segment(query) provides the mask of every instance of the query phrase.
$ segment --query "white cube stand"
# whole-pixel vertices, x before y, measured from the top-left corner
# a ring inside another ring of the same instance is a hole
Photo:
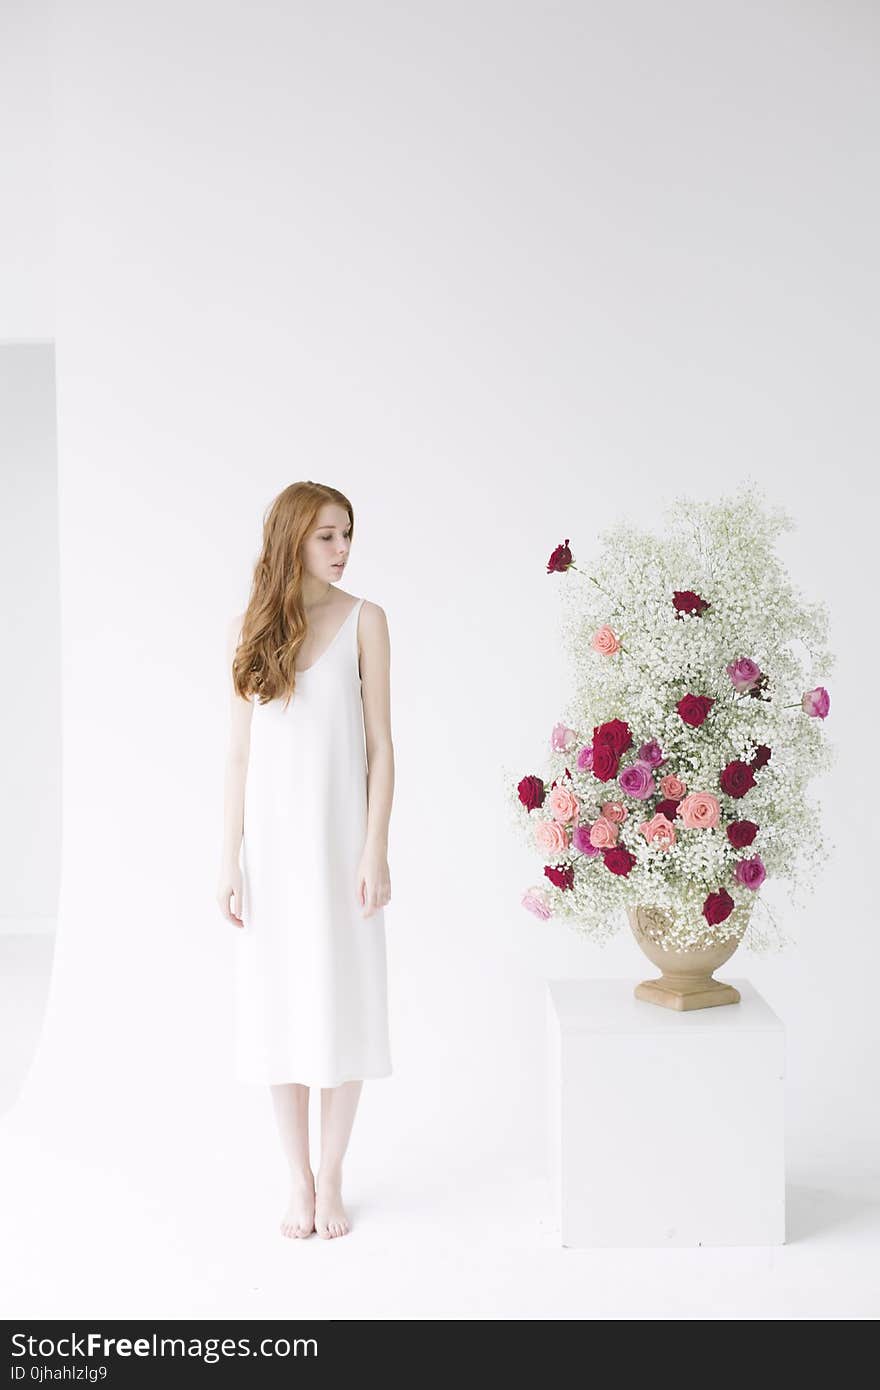
[[[784,1098],[785,1026],[747,980],[731,980],[743,997],[737,1004],[680,1012],[635,999],[632,979],[571,979],[547,981],[551,1179],[562,1245],[574,1247],[761,1246],[785,1243]]]

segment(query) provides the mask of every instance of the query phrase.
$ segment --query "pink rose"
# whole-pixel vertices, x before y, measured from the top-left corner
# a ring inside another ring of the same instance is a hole
[[[734,876],[742,885],[752,890],[757,890],[766,879],[766,869],[759,854],[752,857],[738,861],[734,870]]]
[[[547,798],[547,807],[554,820],[565,823],[576,819],[580,809],[578,800],[566,786],[556,785],[550,792]]]
[[[556,751],[567,751],[572,745],[576,738],[576,733],[561,722],[556,724],[553,728],[551,736],[551,742],[552,748]]]
[[[575,826],[572,833],[572,847],[581,854],[591,857],[598,855],[600,850],[591,844],[590,835],[592,827],[588,823]]]
[[[676,841],[676,833],[672,824],[663,814],[655,814],[650,821],[640,824],[639,829],[649,844],[664,850],[670,849]]]
[[[619,784],[626,794],[635,799],[643,800],[654,794],[656,790],[655,784],[650,769],[644,763],[636,762],[623,769],[618,776]]]
[[[736,661],[727,665],[726,671],[735,689],[744,694],[753,688],[760,679],[762,673],[757,664],[749,658],[741,657]]]
[[[813,717],[825,718],[829,712],[830,704],[830,697],[828,691],[823,687],[818,687],[803,694],[801,703],[804,712]]]
[[[720,816],[720,804],[717,798],[710,793],[696,792],[688,795],[679,803],[679,814],[686,828],[712,828],[718,824]]]
[[[593,750],[592,745],[585,745],[580,751],[577,758],[577,766],[580,771],[591,770],[593,766]]]
[[[682,799],[687,791],[687,787],[685,783],[673,774],[669,774],[660,779],[660,789],[663,797],[669,799],[678,801]]]
[[[539,820],[535,828],[535,840],[538,847],[543,853],[545,858],[549,859],[558,857],[559,853],[568,847],[568,832],[559,822],[552,820]]]
[[[615,824],[620,824],[625,820],[627,812],[623,804],[615,801],[610,801],[603,804],[601,808],[601,816]]]
[[[521,900],[521,905],[542,920],[548,920],[552,914],[543,890],[539,888],[531,888],[526,891]]]
[[[608,848],[616,844],[618,836],[618,826],[613,822],[600,815],[593,824],[590,831],[590,841],[593,846],[598,849]]]
[[[591,645],[594,651],[605,656],[613,655],[620,650],[620,642],[613,630],[605,624],[595,632],[591,640]]]

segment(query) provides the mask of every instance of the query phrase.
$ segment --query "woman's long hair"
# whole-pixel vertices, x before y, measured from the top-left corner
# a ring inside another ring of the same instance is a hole
[[[308,480],[288,485],[269,506],[264,517],[262,549],[254,570],[252,586],[232,667],[235,691],[244,698],[256,697],[261,704],[285,695],[287,704],[296,686],[295,662],[308,630],[302,595],[302,543],[310,531],[323,504],[337,504],[348,512],[351,536],[355,527],[351,502],[335,488]]]

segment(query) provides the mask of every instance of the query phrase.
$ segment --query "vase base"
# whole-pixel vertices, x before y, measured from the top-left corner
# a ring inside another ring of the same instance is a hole
[[[656,979],[643,981],[635,987],[634,994],[636,998],[655,1005],[681,1011],[692,1010],[737,1003],[741,1000],[740,992],[733,986],[709,977],[687,982],[673,982],[663,976]]]

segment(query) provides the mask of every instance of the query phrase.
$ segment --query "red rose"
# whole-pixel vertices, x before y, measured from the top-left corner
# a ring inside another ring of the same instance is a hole
[[[769,761],[771,757],[771,749],[765,745],[760,745],[757,749],[755,754],[751,762],[751,767],[756,771],[764,767]]]
[[[593,775],[599,780],[606,782],[615,777],[618,771],[620,759],[611,746],[607,744],[594,745],[592,769]]]
[[[748,820],[732,821],[726,828],[727,837],[734,848],[739,849],[746,847],[752,844],[759,828],[757,824]]]
[[[670,822],[674,820],[679,808],[679,802],[672,799],[665,799],[658,802],[655,808],[655,812],[660,814],[667,818]]]
[[[705,721],[714,702],[714,698],[687,694],[677,703],[676,708],[683,721],[691,727],[700,727]]]
[[[570,567],[573,562],[573,558],[569,546],[569,542],[567,538],[564,543],[557,546],[552,552],[547,565],[547,573],[560,572],[564,572]]]
[[[523,778],[518,784],[517,788],[519,799],[526,809],[530,811],[541,806],[545,798],[545,786],[542,779],[532,774]]]
[[[702,911],[704,916],[709,924],[713,925],[723,922],[730,915],[734,908],[734,901],[726,889],[722,889],[716,892],[709,894],[705,900]]]
[[[673,603],[678,615],[685,613],[695,613],[700,616],[707,610],[710,604],[693,591],[675,591],[673,595]]]
[[[613,873],[620,876],[627,876],[636,862],[635,856],[628,850],[621,846],[615,846],[603,850],[604,865]]]
[[[593,749],[594,755],[597,745],[603,745],[611,747],[614,753],[619,757],[632,745],[633,740],[628,724],[624,721],[615,719],[594,727]]]
[[[740,760],[732,760],[725,768],[720,776],[720,784],[723,791],[734,798],[740,798],[755,785],[754,771],[750,765]]]
[[[574,868],[570,865],[545,865],[544,870],[545,876],[557,887],[564,890],[572,889],[574,880]]]

